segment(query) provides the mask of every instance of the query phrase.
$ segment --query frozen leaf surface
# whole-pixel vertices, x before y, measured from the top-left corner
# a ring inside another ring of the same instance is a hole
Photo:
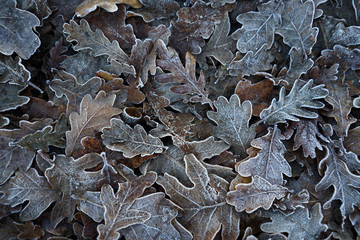
[[[327,228],[327,226],[321,223],[323,216],[321,211],[321,207],[320,203],[318,203],[312,207],[310,214],[308,208],[302,208],[298,209],[293,213],[289,215],[286,215],[281,212],[268,212],[267,215],[271,218],[272,222],[262,224],[261,227],[262,230],[269,233],[280,233],[285,232],[289,234],[288,238],[296,240],[306,239],[310,239],[315,240],[319,238],[322,232],[324,232]]]
[[[236,210],[240,212],[245,210],[247,213],[251,213],[261,207],[267,210],[272,206],[274,200],[284,197],[289,190],[287,188],[280,185],[273,185],[264,179],[258,176],[254,176],[252,182],[248,184],[241,183],[236,185],[234,191],[229,191],[227,194],[227,202],[231,205],[235,206]]]
[[[21,62],[21,58],[17,57],[16,56],[15,60],[11,57],[10,56],[0,55],[0,82],[3,83],[7,83],[16,84],[22,86],[27,86],[28,82],[30,79],[30,73]]]
[[[268,48],[270,48],[274,41],[275,30],[281,26],[282,20],[281,14],[282,14],[284,7],[283,1],[270,1],[258,6],[258,11],[252,11],[241,14],[237,16],[236,20],[244,26],[232,34],[232,37],[237,40],[237,48],[240,52],[245,53],[249,51],[256,52],[264,45]]]
[[[19,93],[21,91],[25,88],[22,86],[12,84],[4,83],[0,83],[0,112],[7,111],[7,110],[16,109],[16,108],[25,104],[29,102],[30,98],[25,96],[20,96]]]
[[[212,239],[219,230],[222,229],[221,234],[224,239],[236,239],[239,234],[239,216],[230,205],[227,204],[225,200],[228,187],[228,182],[221,178],[215,175],[209,174],[204,166],[198,161],[194,155],[185,155],[186,173],[194,186],[189,188],[180,183],[177,178],[167,174],[163,177],[159,175],[158,182],[165,190],[172,200],[184,210],[184,214],[179,218],[179,222],[192,233],[195,239]]]
[[[104,217],[105,219],[105,224],[100,224],[97,228],[99,235],[98,239],[118,239],[120,236],[119,230],[138,223],[143,223],[151,217],[151,213],[141,209],[130,209],[133,204],[134,204],[135,200],[141,196],[146,188],[150,187],[155,181],[157,176],[156,173],[151,172],[131,182],[127,182],[119,184],[119,189],[116,195],[110,185],[104,185],[101,190],[101,202],[105,209]]]
[[[103,133],[102,138],[104,139],[103,142],[106,146],[108,148],[114,151],[121,151],[126,158],[131,158],[137,155],[141,155],[142,157],[147,155],[151,155],[154,153],[161,153],[164,148],[162,141],[158,138],[147,134],[143,127],[137,124],[133,129],[128,125],[120,119],[115,119],[115,118],[111,120],[111,128],[107,128],[103,129]]]
[[[22,172],[18,171],[10,180],[0,187],[0,192],[4,193],[4,196],[1,200],[2,203],[10,204],[14,206],[24,203],[25,201],[29,201],[26,205],[21,211],[20,218],[22,221],[26,221],[33,220],[39,217],[41,213],[47,209],[50,205],[50,204],[58,199],[58,191],[52,187],[47,181],[45,177],[39,175],[34,168],[30,168],[27,172]]]
[[[115,100],[115,94],[108,97],[106,97],[106,92],[102,91],[96,95],[95,99],[92,99],[90,95],[88,94],[82,99],[80,107],[80,114],[74,112],[69,116],[71,127],[71,131],[67,131],[66,134],[67,145],[65,151],[67,156],[69,156],[76,150],[81,148],[81,139],[86,136],[94,136],[96,132],[99,132],[102,128],[110,126],[110,118],[115,115],[119,114],[121,111],[120,109],[112,107]]]
[[[16,0],[8,0],[3,2],[1,10],[0,27],[1,36],[0,39],[0,52],[6,55],[10,55],[15,52],[23,59],[29,59],[31,55],[33,55],[38,47],[40,46],[40,38],[32,31],[35,27],[40,25],[39,19],[33,14],[27,11],[21,10],[16,8]]]
[[[241,104],[239,97],[235,94],[231,96],[229,101],[224,97],[219,97],[217,102],[213,103],[218,112],[213,112],[211,111],[207,112],[208,117],[212,120],[217,123],[217,125],[214,130],[215,136],[225,141],[231,146],[235,148],[235,151],[239,153],[244,156],[246,152],[246,149],[250,146],[250,142],[254,139],[256,134],[254,126],[249,126],[249,122],[252,116],[252,105],[250,101],[245,101]]]
[[[290,177],[292,175],[291,168],[289,164],[284,157],[284,153],[286,149],[282,142],[285,138],[276,126],[275,129],[271,128],[268,129],[268,133],[264,136],[256,139],[251,142],[251,146],[261,150],[257,154],[257,155],[239,163],[237,166],[237,171],[240,175],[245,177],[254,176],[259,176],[263,178],[272,184],[276,184],[283,185],[283,174],[284,174]]]
[[[287,120],[295,121],[299,121],[298,117],[309,118],[311,119],[319,117],[317,113],[304,109],[304,107],[308,108],[317,109],[321,108],[325,105],[321,102],[315,100],[326,97],[329,93],[327,89],[323,88],[323,85],[319,85],[312,87],[313,83],[313,80],[310,80],[304,85],[301,84],[300,80],[296,80],[289,94],[285,96],[285,87],[282,87],[279,94],[279,100],[277,101],[273,99],[269,108],[265,109],[260,113],[260,118],[265,122],[270,123],[283,123]]]

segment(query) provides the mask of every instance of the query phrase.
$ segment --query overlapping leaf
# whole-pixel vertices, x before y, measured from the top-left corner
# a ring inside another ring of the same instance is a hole
[[[133,129],[128,125],[120,119],[113,118],[111,121],[111,128],[107,128],[103,129],[103,133],[102,138],[104,139],[103,142],[106,146],[108,148],[114,151],[121,151],[126,158],[131,158],[137,155],[145,156],[147,155],[151,155],[154,153],[161,153],[165,147],[159,138],[148,135],[142,126],[136,125]]]
[[[97,132],[99,132],[102,128],[110,126],[110,118],[115,115],[120,113],[122,110],[112,107],[115,100],[115,94],[108,97],[106,97],[106,92],[102,91],[96,95],[95,99],[92,99],[90,95],[88,94],[82,99],[80,107],[80,114],[74,112],[69,116],[71,127],[71,131],[67,131],[66,134],[67,145],[65,151],[67,156],[69,156],[76,150],[81,148],[81,139],[86,136],[93,136]]]
[[[185,157],[186,173],[194,186],[190,188],[186,187],[182,184],[173,176],[166,174],[164,177],[160,176],[157,181],[165,190],[172,200],[184,210],[184,214],[179,218],[179,222],[192,233],[194,239],[212,239],[221,228],[221,234],[224,239],[236,239],[239,234],[239,216],[230,205],[225,202],[226,194],[226,190],[229,184],[225,180],[215,175],[210,175],[205,168],[194,155],[188,155]]]
[[[24,66],[21,62],[21,58],[17,57],[16,57],[14,61],[13,58],[4,55],[0,55],[0,82],[3,83],[9,83],[16,84],[22,86],[27,86],[28,82],[30,79],[30,73]]]
[[[82,4],[77,7],[76,11],[76,15],[79,17],[83,17],[93,11],[98,7],[104,8],[106,11],[110,12],[114,12],[118,10],[118,8],[116,4],[121,4],[119,3],[127,4],[133,7],[138,8],[142,6],[140,2],[137,0],[84,0]]]
[[[281,133],[281,131],[276,126],[275,129],[271,128],[268,129],[268,133],[264,136],[256,139],[251,142],[251,146],[260,149],[256,156],[250,158],[238,163],[236,168],[238,173],[242,176],[246,177],[253,176],[259,176],[268,181],[269,183],[274,184],[283,185],[283,174],[290,176],[292,175],[291,168],[289,164],[284,157],[285,149],[286,149],[282,141],[286,138]]]
[[[265,109],[260,113],[260,117],[264,122],[271,123],[287,122],[285,120],[298,121],[300,120],[296,117],[310,118],[311,119],[319,117],[315,112],[310,111],[304,108],[309,108],[318,109],[323,107],[325,105],[321,102],[315,100],[326,97],[329,91],[322,87],[324,85],[319,85],[312,87],[314,81],[310,80],[305,84],[303,86],[298,79],[294,84],[289,94],[285,96],[285,89],[286,88],[282,87],[279,94],[279,100],[277,101],[273,99],[269,108]]]
[[[219,97],[217,102],[213,103],[217,110],[217,112],[208,111],[207,114],[209,118],[217,123],[217,126],[214,131],[215,136],[223,140],[233,147],[235,152],[240,153],[243,157],[246,153],[246,149],[250,146],[250,142],[254,139],[256,134],[255,130],[253,126],[249,126],[249,122],[252,116],[252,105],[250,101],[246,101],[241,104],[239,97],[235,94],[231,96],[229,101],[223,97]]]

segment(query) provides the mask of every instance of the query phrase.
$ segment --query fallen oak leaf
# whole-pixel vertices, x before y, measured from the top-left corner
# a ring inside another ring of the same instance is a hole
[[[109,12],[116,12],[119,8],[115,5],[120,3],[124,4],[127,4],[135,8],[139,8],[142,7],[141,3],[137,0],[84,0],[82,4],[78,6],[76,10],[75,11],[77,16],[79,17],[83,17],[93,11],[98,7],[100,7],[104,9]]]

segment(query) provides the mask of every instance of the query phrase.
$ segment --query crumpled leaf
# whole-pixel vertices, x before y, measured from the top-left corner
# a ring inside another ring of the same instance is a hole
[[[24,105],[29,102],[30,98],[25,96],[20,96],[19,93],[21,91],[25,88],[22,86],[6,83],[0,83],[0,112],[11,110],[11,109],[15,109],[20,106]]]
[[[207,43],[202,49],[202,53],[195,57],[199,63],[201,68],[206,70],[208,67],[206,63],[206,57],[212,56],[222,64],[222,65],[227,66],[231,61],[233,57],[233,51],[235,44],[234,40],[228,35],[230,30],[230,20],[228,14],[224,14],[223,18],[219,24],[215,25],[215,29],[211,37]]]
[[[116,195],[110,185],[104,185],[101,190],[101,201],[105,209],[104,217],[105,219],[105,224],[98,225],[97,229],[99,234],[98,239],[118,239],[120,236],[119,230],[138,223],[143,223],[151,217],[151,214],[147,211],[135,209],[135,210],[130,209],[136,199],[142,195],[145,189],[151,186],[155,181],[157,176],[156,173],[151,172],[131,182],[127,182],[119,184],[119,189]]]
[[[271,62],[273,61],[275,56],[268,50],[266,50],[266,45],[264,45],[255,53],[251,51],[247,52],[244,57],[238,51],[236,56],[229,65],[228,68],[230,75],[235,76],[247,76],[255,74],[272,68]]]
[[[71,113],[69,118],[71,126],[71,131],[66,131],[66,139],[67,143],[65,151],[66,155],[69,156],[76,150],[82,148],[80,143],[82,138],[86,136],[94,136],[96,132],[99,132],[102,128],[110,126],[110,118],[115,115],[122,113],[120,109],[112,107],[116,96],[114,95],[107,97],[105,91],[100,91],[93,100],[89,94],[88,94],[82,99],[80,107],[80,115],[76,112]]]
[[[184,211],[183,215],[177,219],[181,224],[192,233],[194,239],[212,239],[221,228],[221,234],[223,239],[236,239],[239,234],[239,226],[240,220],[239,216],[233,208],[225,202],[226,195],[229,183],[222,178],[208,173],[206,169],[195,156],[190,154],[185,156],[186,173],[194,186],[190,188],[185,186],[178,181],[178,179],[168,174],[163,177],[159,175],[157,182],[164,188],[166,193],[170,196],[170,199],[180,206]]]
[[[262,224],[260,228],[264,231],[270,233],[279,233],[286,232],[289,234],[288,239],[298,240],[307,239],[311,239],[315,240],[321,237],[321,233],[327,230],[327,225],[321,223],[323,216],[321,209],[321,204],[317,203],[312,207],[310,216],[308,208],[302,209],[303,208],[297,209],[293,214],[286,215],[281,212],[268,212],[265,214],[271,218],[272,222]]]
[[[76,205],[78,205],[79,201],[74,199],[71,195],[80,196],[87,191],[94,191],[99,181],[100,181],[104,178],[101,174],[101,170],[94,172],[85,171],[91,169],[102,163],[102,159],[99,154],[91,153],[92,154],[87,154],[76,160],[72,157],[67,157],[64,155],[55,155],[53,159],[47,159],[51,164],[45,171],[45,175],[52,187],[61,193],[61,197],[54,207],[51,216],[51,223],[55,226],[67,216],[69,222],[72,220]]]
[[[33,55],[38,47],[40,46],[40,38],[32,31],[35,27],[40,25],[39,19],[33,14],[27,11],[21,10],[16,8],[16,0],[8,0],[2,3],[2,9],[0,21],[0,29],[1,33],[0,44],[0,52],[6,55],[10,55],[16,52],[21,58],[25,59],[29,59],[31,55]]]
[[[21,62],[21,58],[17,57],[13,61],[13,57],[7,56],[1,54],[0,57],[0,83],[7,83],[16,84],[24,87],[28,85],[28,81],[30,80],[30,73]]]
[[[57,97],[61,97],[65,95],[68,101],[67,106],[67,115],[69,115],[73,112],[79,112],[80,106],[81,101],[85,95],[90,94],[91,96],[95,96],[95,94],[99,89],[101,85],[101,81],[100,78],[94,77],[89,80],[83,84],[79,84],[74,76],[64,71],[58,71],[54,79],[50,82],[48,82],[50,89],[54,91]]]
[[[58,191],[51,186],[47,181],[45,177],[39,175],[37,171],[33,168],[31,168],[25,172],[19,171],[16,172],[15,176],[5,183],[4,185],[0,186],[0,192],[4,193],[4,195],[0,201],[3,203],[10,204],[14,206],[24,203],[25,201],[29,201],[26,205],[21,211],[19,216],[22,221],[26,221],[33,220],[39,217],[41,213],[47,209],[50,205],[50,204],[58,199]]]
[[[19,122],[20,129],[0,129],[0,184],[4,184],[6,180],[10,178],[13,173],[18,169],[24,172],[28,170],[32,163],[33,159],[35,155],[34,151],[19,146],[15,143],[25,136],[43,128],[50,124],[53,121],[50,119],[45,119],[43,120],[34,122],[22,121]]]
[[[73,47],[77,51],[85,49],[91,49],[93,52],[95,57],[104,55],[108,56],[108,60],[117,60],[120,62],[127,62],[128,56],[120,47],[118,41],[115,40],[111,42],[109,40],[99,28],[94,33],[90,28],[89,24],[84,18],[80,22],[79,26],[75,21],[71,20],[69,24],[64,24],[64,33],[68,35],[66,39],[68,42],[75,41],[78,43]]]
[[[333,126],[334,130],[338,137],[346,137],[351,124],[355,123],[358,120],[349,115],[353,106],[353,99],[349,95],[349,88],[347,84],[342,83],[338,81],[333,81],[325,83],[325,85],[329,92],[329,95],[325,99],[328,103],[332,105],[333,109],[332,108],[329,112],[325,112],[325,115],[335,118],[337,124]]]
[[[258,6],[258,11],[254,11],[246,12],[237,16],[236,20],[243,25],[242,27],[233,33],[232,36],[237,42],[237,48],[240,52],[245,53],[250,52],[256,52],[265,45],[266,48],[270,48],[274,41],[275,30],[281,26],[282,22],[281,14],[282,14],[284,7],[283,1],[269,1],[269,2],[262,4]]]
[[[291,136],[295,128],[296,132],[294,138],[294,143],[293,150],[297,150],[301,147],[302,147],[304,156],[307,157],[315,158],[316,156],[316,148],[322,151],[323,149],[321,144],[318,139],[319,138],[326,141],[325,137],[320,133],[318,128],[317,125],[317,121],[313,120],[301,119],[300,121],[291,123],[290,127],[291,129],[288,134]]]
[[[304,205],[308,203],[309,203],[310,197],[308,190],[304,189],[303,190],[295,194],[286,193],[286,197],[285,197],[279,200],[275,200],[274,202],[274,206],[275,206],[283,211],[293,211],[297,209],[295,208],[304,208]]]
[[[313,83],[313,80],[310,80],[304,85],[301,84],[300,80],[296,80],[289,94],[285,97],[285,87],[282,87],[279,94],[279,100],[277,101],[273,99],[269,108],[264,109],[260,114],[260,118],[265,122],[272,124],[277,123],[284,123],[288,120],[295,121],[299,121],[298,117],[308,118],[313,119],[319,116],[314,112],[304,109],[304,107],[310,108],[317,109],[324,107],[324,103],[315,100],[320,99],[326,97],[329,93],[327,89],[323,88],[323,85],[319,85],[312,87]]]
[[[148,135],[144,129],[141,125],[136,125],[133,129],[128,125],[120,119],[114,118],[111,121],[111,128],[104,128],[102,138],[104,139],[103,142],[106,147],[114,151],[118,151],[122,152],[125,157],[131,158],[137,155],[141,155],[142,157],[156,153],[161,153],[165,147],[160,139],[151,135]]]
[[[261,150],[255,156],[238,163],[236,167],[237,172],[243,177],[256,176],[256,175],[261,177],[268,181],[269,183],[274,184],[283,185],[283,174],[284,174],[290,177],[292,176],[291,167],[284,157],[284,155],[286,148],[282,142],[285,138],[277,127],[273,128],[269,127],[268,132],[265,136],[256,139],[251,142],[251,146]]]
[[[275,199],[279,199],[285,196],[289,190],[287,188],[280,185],[274,185],[259,176],[255,175],[253,178],[252,182],[248,184],[240,183],[235,186],[235,190],[228,192],[226,200],[228,204],[235,206],[236,210],[239,212],[246,211],[247,213],[251,213],[261,207],[267,210],[271,207]]]
[[[249,122],[252,116],[252,105],[250,101],[245,101],[241,104],[239,97],[235,94],[233,94],[229,101],[224,97],[219,97],[216,103],[214,101],[214,105],[217,110],[217,112],[208,111],[206,115],[218,125],[214,129],[214,135],[219,138],[223,140],[227,143],[234,148],[235,153],[239,154],[242,156],[246,156],[246,149],[250,146],[250,142],[255,138],[256,134],[254,126],[249,126]]]
[[[142,7],[141,3],[137,0],[84,0],[82,4],[77,7],[76,12],[77,17],[83,17],[93,11],[98,7],[100,7],[104,9],[109,12],[115,12],[119,9],[118,8],[116,4],[127,4],[135,8],[137,8]]]
[[[359,45],[360,41],[358,37],[360,33],[360,27],[358,26],[353,26],[345,27],[344,23],[342,22],[341,22],[337,24],[335,28],[332,32],[331,38],[328,41],[334,44],[339,44],[347,46],[352,46]]]
[[[285,43],[291,47],[302,51],[303,55],[306,56],[311,53],[312,47],[314,46],[319,30],[317,27],[312,27],[314,17],[315,9],[315,5],[313,1],[309,0],[303,3],[302,0],[290,0],[288,1],[284,1],[284,9],[282,13],[282,26],[275,31],[283,37],[284,44]]]
[[[174,49],[166,47],[162,40],[159,44],[158,52],[160,59],[157,60],[157,65],[162,69],[171,72],[158,75],[155,78],[156,81],[160,83],[180,83],[181,85],[174,86],[169,89],[174,93],[180,94],[184,95],[187,94],[191,95],[190,101],[195,102],[199,102],[203,104],[207,103],[211,104],[213,102],[208,98],[208,94],[205,88],[206,78],[204,74],[205,73],[201,73],[197,81],[195,73],[196,62],[195,58],[189,51],[186,55],[186,63],[184,68],[177,53]]]
[[[344,153],[344,150],[339,149],[339,151],[336,151],[335,147],[330,145],[331,146],[325,146],[326,150],[326,155],[321,161],[319,165],[319,169],[323,170],[324,166],[327,166],[323,177],[320,182],[316,185],[315,190],[319,192],[325,190],[331,186],[333,186],[334,191],[333,194],[324,205],[324,209],[329,209],[332,201],[336,200],[340,200],[342,202],[340,208],[341,213],[344,219],[353,211],[354,206],[360,206],[360,194],[358,190],[357,190],[360,186],[360,176],[354,174],[349,171],[349,168],[345,162],[347,157]]]
[[[47,4],[47,0],[17,0],[17,8],[24,10],[26,10],[33,13],[41,20],[45,19],[45,18],[49,17],[52,12],[48,5]]]

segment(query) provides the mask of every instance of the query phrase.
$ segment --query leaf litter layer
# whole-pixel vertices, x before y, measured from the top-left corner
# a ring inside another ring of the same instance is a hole
[[[0,239],[175,239],[235,239],[358,239],[360,234],[360,120],[360,4],[356,1],[303,0],[67,0],[5,0],[0,11],[0,138]]]

